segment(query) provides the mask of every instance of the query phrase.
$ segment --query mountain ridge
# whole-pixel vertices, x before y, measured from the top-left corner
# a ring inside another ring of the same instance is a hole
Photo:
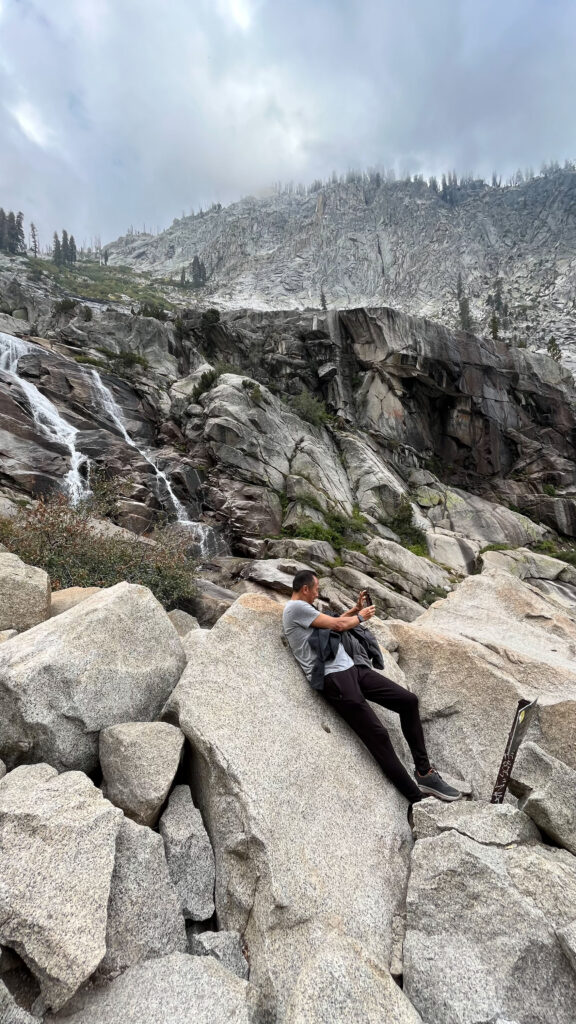
[[[316,307],[392,306],[402,311],[437,320],[452,328],[462,324],[461,297],[467,301],[475,332],[489,334],[496,314],[498,336],[517,344],[543,349],[553,335],[570,362],[576,350],[574,319],[576,308],[576,171],[567,168],[519,184],[500,187],[472,181],[453,187],[447,198],[422,180],[394,182],[362,178],[348,182],[332,182],[304,195],[287,192],[261,198],[247,197],[223,209],[217,205],[207,212],[179,219],[159,235],[126,235],[105,247],[111,264],[123,264],[162,277],[184,274],[190,282],[195,256],[206,268],[206,283],[190,291],[199,300],[230,308],[297,309]]]

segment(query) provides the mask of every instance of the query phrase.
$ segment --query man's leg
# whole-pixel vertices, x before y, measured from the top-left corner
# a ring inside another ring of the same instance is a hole
[[[384,773],[400,792],[412,803],[423,799],[420,790],[399,759],[394,750],[387,730],[365,698],[360,688],[358,676],[358,668],[356,667],[341,672],[325,675],[323,695],[339,714],[357,734],[378,762]]]
[[[380,673],[365,666],[358,666],[358,681],[361,690],[366,699],[382,706],[398,714],[400,718],[401,729],[410,749],[418,774],[425,775],[430,769],[430,763],[425,743],[422,725],[420,718],[418,697],[414,693],[395,683]]]

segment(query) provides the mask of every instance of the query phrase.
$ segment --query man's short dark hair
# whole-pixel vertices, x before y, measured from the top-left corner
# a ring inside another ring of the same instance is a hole
[[[312,586],[317,577],[315,573],[311,570],[301,570],[295,574],[293,580],[292,587],[293,593],[299,592],[304,586]]]

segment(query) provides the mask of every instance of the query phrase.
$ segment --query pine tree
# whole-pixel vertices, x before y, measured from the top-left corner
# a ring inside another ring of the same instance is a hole
[[[16,217],[17,253],[26,253],[26,243],[23,223],[24,217],[23,213],[19,211]]]
[[[61,252],[61,262],[65,265],[69,263],[70,261],[69,240],[67,231],[63,229],[62,231]]]
[[[459,301],[459,308],[460,326],[463,331],[471,332],[473,329],[473,323],[470,311],[469,299],[463,294]]]
[[[180,285],[181,287],[185,287],[186,283],[186,271],[184,267],[182,267],[180,278]]]
[[[59,267],[62,263],[62,249],[60,241],[57,232],[54,232],[53,241],[52,259],[54,263]]]
[[[30,226],[30,230],[31,242],[30,246],[33,256],[37,259],[39,252],[39,241],[38,232],[36,227],[33,221]]]
[[[193,287],[197,288],[202,286],[202,274],[200,261],[198,256],[194,255],[192,263],[192,281]]]
[[[207,275],[205,263],[202,259],[200,262],[200,271],[201,283],[203,286],[206,282]]]
[[[495,311],[491,316],[490,327],[491,335],[494,340],[497,340],[499,335],[499,320]]]
[[[549,356],[557,362],[561,362],[562,356],[562,352],[559,345],[554,336],[551,336],[547,345],[547,349]]]
[[[106,267],[108,264],[109,256],[109,252],[106,250],[104,253],[104,263]]]
[[[72,234],[69,239],[69,260],[70,264],[76,263],[77,259],[77,249],[74,237]]]
[[[456,288],[456,295],[458,300],[462,300],[461,299],[463,295],[463,291],[462,276],[460,272],[458,274]]]
[[[327,311],[327,303],[325,294],[323,288],[321,288],[320,293],[320,302],[321,308],[323,311]]]
[[[7,219],[6,214],[3,208],[0,208],[0,251],[7,251]]]
[[[15,214],[11,210],[7,217],[7,251],[11,254],[16,254],[18,251],[18,232]]]

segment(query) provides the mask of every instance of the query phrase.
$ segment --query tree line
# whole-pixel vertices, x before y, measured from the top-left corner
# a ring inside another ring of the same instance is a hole
[[[7,213],[0,207],[0,251],[13,255],[24,254],[27,250],[23,224],[24,216],[20,210],[16,215],[12,210]]]
[[[52,261],[57,265],[73,265],[77,260],[77,248],[73,234],[69,236],[67,231],[63,229],[61,239],[59,237],[57,232],[54,232],[53,238],[52,257]]]

